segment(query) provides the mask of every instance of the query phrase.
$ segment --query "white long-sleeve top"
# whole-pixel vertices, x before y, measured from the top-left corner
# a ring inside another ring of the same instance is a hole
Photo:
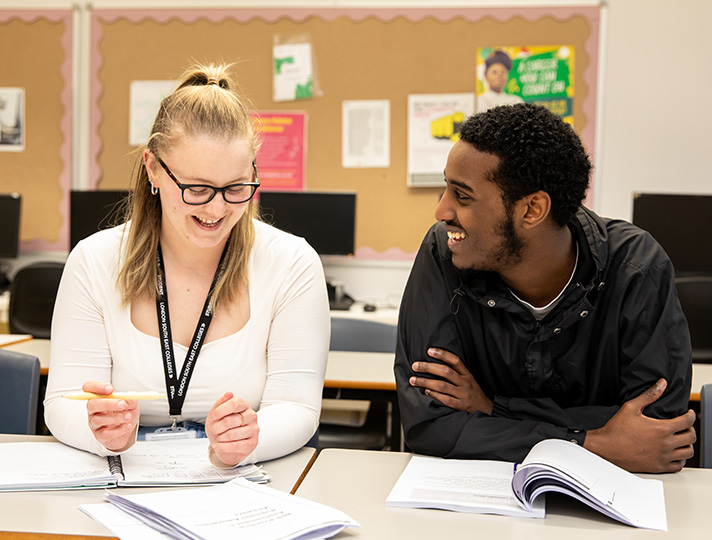
[[[191,378],[180,420],[204,422],[215,401],[228,390],[245,399],[258,414],[259,442],[256,449],[243,463],[268,460],[285,455],[305,445],[318,426],[330,331],[329,310],[323,271],[318,255],[305,241],[255,220],[256,239],[248,263],[250,318],[243,328],[230,336],[204,343]],[[53,317],[49,375],[45,403],[45,422],[54,436],[66,444],[101,455],[114,454],[97,441],[89,429],[86,402],[63,399],[62,394],[80,391],[83,383],[92,380],[111,382],[116,391],[166,391],[162,353],[159,339],[138,331],[131,322],[130,306],[121,304],[117,281],[122,226],[95,234],[79,243],[69,255],[60,284]],[[140,402],[140,425],[165,425],[171,423],[167,399]],[[188,348],[173,342],[178,371],[182,366]]]

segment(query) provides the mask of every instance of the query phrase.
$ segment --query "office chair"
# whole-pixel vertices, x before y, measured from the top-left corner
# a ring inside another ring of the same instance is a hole
[[[701,468],[712,468],[712,384],[706,384],[701,387],[700,398],[700,450],[699,463]]]
[[[678,276],[675,281],[679,299],[689,327],[692,346],[692,362],[707,363],[712,363],[712,275]]]
[[[51,322],[57,291],[64,266],[62,262],[48,261],[33,263],[19,269],[13,278],[10,288],[9,317],[9,327],[11,333],[30,334],[35,338],[50,339]]]
[[[32,435],[36,434],[37,414],[39,400],[40,362],[37,357],[0,348],[0,433],[21,434]]]
[[[343,425],[327,423],[320,423],[318,448],[353,448],[373,450],[388,449],[388,430],[390,423],[389,401],[371,400],[363,423],[359,425]],[[330,350],[343,351],[378,352],[395,353],[397,328],[393,325],[360,319],[333,317],[331,321],[331,341]]]

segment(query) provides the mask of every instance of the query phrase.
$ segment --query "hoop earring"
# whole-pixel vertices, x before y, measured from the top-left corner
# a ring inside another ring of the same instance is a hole
[[[154,196],[158,194],[158,188],[152,182],[151,187],[151,194],[154,195]]]

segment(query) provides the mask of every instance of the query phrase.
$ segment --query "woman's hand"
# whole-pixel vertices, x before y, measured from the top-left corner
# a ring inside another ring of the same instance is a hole
[[[137,400],[95,398],[87,401],[88,423],[95,438],[106,448],[111,451],[118,452],[123,451],[131,447],[135,441],[135,434],[139,421],[140,411]],[[82,391],[103,395],[111,395],[114,390],[112,384],[96,381],[87,381],[82,387]]]
[[[213,406],[207,417],[205,427],[211,446],[217,458],[225,465],[231,467],[237,465],[246,457],[253,452],[257,445],[259,436],[259,427],[257,421],[257,414],[244,399],[235,397],[231,392],[226,392]]]

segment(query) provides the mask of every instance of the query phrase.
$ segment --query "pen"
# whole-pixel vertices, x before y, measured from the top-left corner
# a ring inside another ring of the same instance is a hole
[[[62,395],[62,397],[67,399],[78,400],[103,399],[114,399],[137,400],[152,400],[164,398],[167,396],[161,393],[152,391],[138,392],[128,391],[130,392],[115,392],[108,395],[83,392]]]

